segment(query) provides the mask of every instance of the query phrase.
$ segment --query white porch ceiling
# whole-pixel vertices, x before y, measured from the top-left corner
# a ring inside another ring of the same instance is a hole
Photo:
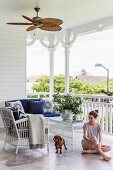
[[[39,16],[44,18],[45,17],[53,17],[57,18],[62,19],[64,23],[63,22],[62,28],[65,29],[70,28],[77,27],[84,24],[103,19],[107,17],[113,17],[113,0],[56,0],[58,1],[52,0],[20,0],[22,1],[16,0],[0,0],[0,21],[2,24],[6,24],[8,22],[20,22],[20,21],[24,22],[25,20],[26,19],[22,18],[22,14],[32,18],[32,17],[36,15],[36,12],[34,11],[34,7],[40,7],[41,9],[39,13]]]

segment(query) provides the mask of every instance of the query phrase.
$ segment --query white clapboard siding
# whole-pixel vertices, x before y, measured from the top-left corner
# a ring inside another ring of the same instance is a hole
[[[7,25],[3,27],[0,27],[0,101],[1,103],[6,100],[22,98],[26,97],[26,34],[25,29],[21,29],[21,28],[17,26],[13,26]]]

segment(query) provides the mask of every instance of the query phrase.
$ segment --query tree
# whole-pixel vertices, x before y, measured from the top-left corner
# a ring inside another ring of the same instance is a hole
[[[41,76],[41,77],[37,79],[33,86],[33,90],[35,90],[37,92],[49,92],[50,84],[50,77],[48,76]],[[64,76],[62,75],[58,75],[60,76],[55,76],[54,79],[54,92],[57,93],[61,92],[62,94],[64,92],[65,88]]]
[[[49,80],[49,76],[42,76],[36,80],[32,88],[34,89],[32,90],[35,90],[37,92],[49,92],[50,83]]]
[[[55,93],[59,93],[60,91],[60,93],[64,93],[65,87],[64,75],[58,75],[60,76],[55,76],[54,79],[54,91]]]
[[[88,73],[85,69],[81,69],[80,74],[80,75],[84,76],[88,74]]]
[[[69,91],[70,93],[81,94],[102,94],[102,88],[105,92],[106,88],[106,81],[102,81],[98,83],[85,83],[70,76],[69,80],[70,82],[70,87]],[[49,76],[41,76],[41,77],[37,79],[33,86],[33,90],[35,90],[37,92],[49,92],[50,84]],[[54,92],[57,93],[64,93],[65,87],[64,75],[58,75],[60,76],[55,76],[54,79]],[[113,80],[112,78],[109,82],[110,91],[113,92]]]

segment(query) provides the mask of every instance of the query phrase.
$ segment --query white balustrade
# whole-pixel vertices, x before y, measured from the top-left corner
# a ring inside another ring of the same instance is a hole
[[[82,101],[82,105],[83,115],[81,116],[86,122],[88,119],[88,113],[92,110],[98,110],[99,114],[98,119],[98,121],[102,126],[103,131],[110,134],[113,134],[113,98],[112,96],[96,95],[88,95],[84,94],[86,95],[80,94],[72,94],[70,95],[76,96],[81,98],[83,102]],[[41,93],[32,93],[35,94],[42,95],[42,94],[47,97],[48,95],[49,97],[49,92],[47,93],[39,92]]]

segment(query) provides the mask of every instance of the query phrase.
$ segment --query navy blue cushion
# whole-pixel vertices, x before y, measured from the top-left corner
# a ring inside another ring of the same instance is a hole
[[[34,114],[43,114],[44,110],[43,107],[44,109],[44,101],[37,101],[29,100],[29,113]]]
[[[29,101],[43,101],[40,99],[20,99],[21,102],[24,109],[25,113],[29,113],[29,109],[30,109],[29,105]]]
[[[28,101],[44,101],[41,99],[33,98],[29,98],[31,99],[28,99]]]
[[[29,111],[28,103],[28,99],[20,99],[21,102],[25,112],[26,113],[30,112]]]
[[[45,112],[43,113],[44,117],[55,117],[60,116],[60,113],[58,113],[52,112],[54,113],[50,112]]]

